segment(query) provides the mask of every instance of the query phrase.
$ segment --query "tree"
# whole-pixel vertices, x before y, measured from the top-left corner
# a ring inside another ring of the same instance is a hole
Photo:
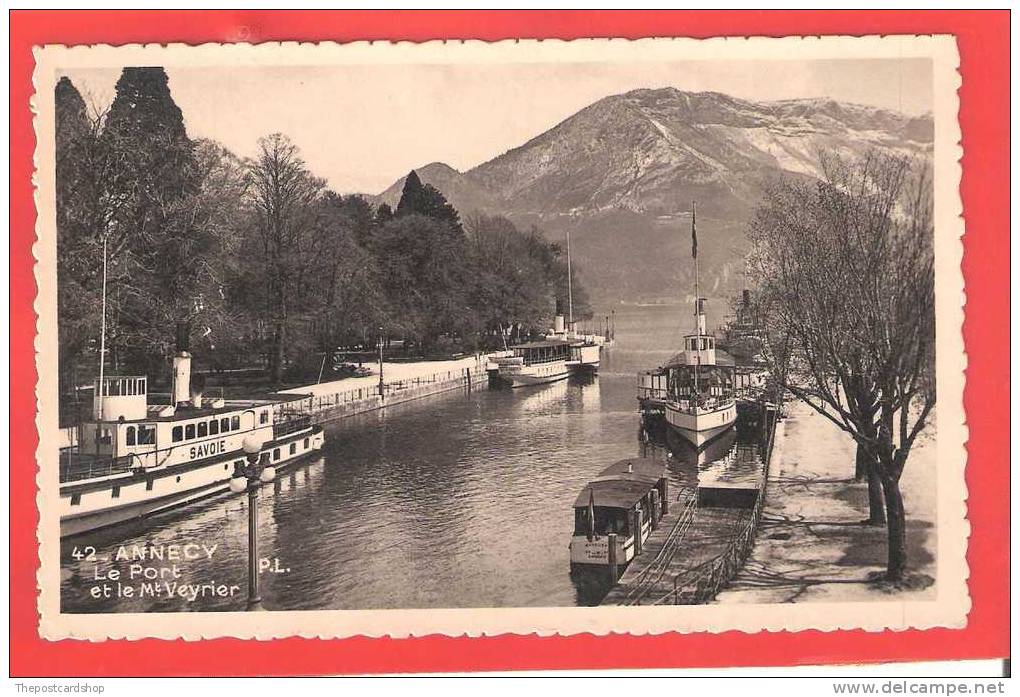
[[[859,160],[846,160],[834,155],[822,156],[824,181],[812,184],[785,179],[768,186],[750,227],[752,276],[758,285],[758,315],[767,329],[766,354],[774,364],[788,363],[784,387],[850,435],[864,452],[871,475],[881,487],[887,516],[888,553],[886,579],[901,582],[907,565],[905,512],[899,482],[912,448],[935,405],[934,344],[934,270],[931,183],[927,168],[902,157],[873,153]]]
[[[461,337],[473,321],[468,295],[470,287],[470,271],[464,234],[445,221],[417,214],[406,214],[395,218],[380,228],[373,239],[372,251],[376,258],[393,316],[389,329],[421,342],[426,350],[434,348],[440,336]]]
[[[307,316],[307,306],[302,304],[303,295],[317,291],[307,286],[306,277],[315,266],[321,211],[320,201],[325,190],[324,181],[311,175],[294,144],[284,135],[277,133],[260,139],[258,156],[248,167],[249,178],[248,202],[252,214],[247,247],[252,268],[244,270],[243,297],[257,318],[264,314],[269,324],[269,366],[271,379],[279,384],[287,357],[288,342],[302,338],[290,330]]]
[[[497,332],[502,335],[510,326],[547,327],[550,320],[553,304],[554,284],[550,282],[542,253],[549,246],[532,231],[531,235],[522,234],[508,219],[498,216],[475,215],[467,220],[466,229],[472,264],[472,303],[478,324],[488,333]]]
[[[392,209],[386,202],[380,204],[377,210],[376,210],[374,222],[378,225],[384,224],[394,217],[394,213]]]
[[[196,210],[203,179],[203,164],[198,161],[195,143],[188,138],[181,111],[171,96],[167,73],[160,67],[124,68],[116,86],[116,95],[105,118],[100,139],[104,156],[113,175],[108,183],[109,194],[120,202],[105,233],[112,246],[110,264],[112,272],[108,286],[108,341],[114,366],[124,362],[138,370],[152,371],[165,364],[166,358],[172,353],[176,326],[192,322],[203,310],[204,280],[202,270],[218,247],[218,237],[200,223],[201,214]]]
[[[413,169],[406,177],[400,200],[395,213],[396,216],[418,214],[447,222],[455,229],[461,232],[462,228],[458,213],[441,192],[430,184],[423,185],[415,171]]]

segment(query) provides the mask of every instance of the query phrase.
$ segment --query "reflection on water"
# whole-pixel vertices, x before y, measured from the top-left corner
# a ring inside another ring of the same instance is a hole
[[[638,454],[665,459],[673,489],[709,476],[740,477],[753,453],[736,431],[719,440],[718,453],[699,457],[679,439],[645,432],[636,408],[635,375],[674,354],[687,313],[684,308],[657,307],[620,310],[616,316],[616,344],[604,352],[600,376],[520,389],[454,392],[330,423],[321,460],[297,467],[263,490],[259,503],[261,556],[273,561],[275,571],[262,574],[262,596],[267,609],[529,606],[589,605],[604,592],[571,575],[568,544],[573,528],[572,504],[580,488],[610,463]],[[247,563],[246,498],[228,496],[178,513],[61,545],[62,601],[65,612],[239,610],[245,603]],[[128,566],[112,558],[118,550],[189,543],[215,548],[213,554],[177,564],[175,583],[238,585],[241,594],[201,597],[91,597],[97,575]],[[73,556],[85,543],[95,546],[97,561]]]

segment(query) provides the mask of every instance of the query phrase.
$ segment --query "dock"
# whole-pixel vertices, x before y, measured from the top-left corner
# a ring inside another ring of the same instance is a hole
[[[776,434],[777,412],[768,409],[768,442],[764,451],[761,479],[754,483],[713,482],[679,492],[678,499],[644,542],[642,554],[633,560],[600,604],[606,606],[673,604],[701,604],[711,601],[741,569],[752,548],[766,498],[768,470]]]

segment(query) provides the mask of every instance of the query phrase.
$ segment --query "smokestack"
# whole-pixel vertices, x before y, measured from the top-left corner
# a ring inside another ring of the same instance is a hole
[[[750,292],[747,288],[742,291],[742,301],[744,306],[746,307],[750,305]]]
[[[176,329],[176,346],[177,350],[173,359],[173,380],[171,396],[172,403],[176,406],[185,406],[191,399],[191,356],[188,351],[189,343],[189,329],[187,323],[178,321]]]
[[[558,334],[562,334],[565,330],[564,321],[564,316],[559,313],[555,315],[554,322],[554,333]]]

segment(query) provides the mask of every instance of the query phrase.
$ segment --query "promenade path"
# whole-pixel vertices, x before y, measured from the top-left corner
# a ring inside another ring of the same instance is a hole
[[[914,575],[914,588],[894,590],[867,582],[870,573],[884,571],[886,559],[886,532],[884,526],[867,526],[860,523],[868,517],[867,483],[853,481],[855,446],[850,437],[802,402],[791,400],[786,405],[785,439],[782,458],[774,458],[769,483],[769,493],[753,551],[742,570],[716,599],[717,603],[749,603],[859,601],[884,599],[892,601],[934,599],[936,537],[936,450],[933,434],[923,433],[913,449],[901,480],[907,519],[907,538],[910,573]]]

